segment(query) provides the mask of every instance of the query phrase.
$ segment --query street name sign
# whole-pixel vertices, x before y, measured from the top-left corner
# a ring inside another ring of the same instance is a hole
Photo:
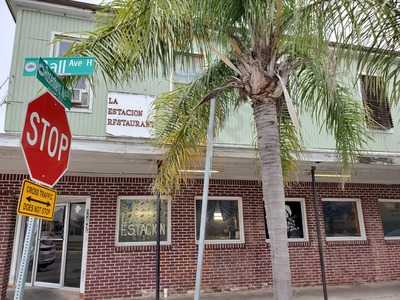
[[[77,57],[48,57],[42,58],[49,66],[56,75],[63,76],[69,75],[84,76],[88,76],[93,74],[95,65],[95,57],[75,56]],[[31,57],[25,58],[24,65],[23,76],[30,77],[35,76],[38,68],[39,61],[39,57]]]
[[[54,186],[66,171],[68,167],[71,144],[72,137],[64,107],[48,92],[46,92],[28,104],[23,130],[21,136],[21,144],[23,152],[28,168],[31,179],[48,186]]]
[[[23,182],[20,195],[17,211],[18,214],[31,217],[34,217],[50,221],[53,220],[57,194],[56,190],[46,187],[40,185],[26,179]]]
[[[70,109],[72,106],[71,100],[72,96],[72,92],[71,92],[51,69],[46,63],[43,59],[39,58],[39,60],[36,74],[36,78],[56,97],[66,108]]]

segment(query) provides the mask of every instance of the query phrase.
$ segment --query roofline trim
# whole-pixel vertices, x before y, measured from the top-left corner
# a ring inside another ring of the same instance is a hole
[[[62,15],[68,15],[79,18],[86,19],[90,18],[95,16],[96,11],[101,7],[96,5],[87,3],[83,3],[75,1],[59,0],[6,0],[10,2],[11,7],[14,11],[14,12],[18,9],[27,9],[40,11],[59,14]]]
[[[6,4],[14,21],[15,22],[16,22],[16,18],[13,6],[12,5],[11,0],[6,0]]]

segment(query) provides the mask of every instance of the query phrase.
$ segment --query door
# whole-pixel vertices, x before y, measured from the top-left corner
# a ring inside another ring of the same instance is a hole
[[[40,221],[39,240],[36,247],[36,274],[35,281],[36,285],[60,286],[62,282],[62,271],[64,262],[65,242],[66,233],[67,209],[68,205],[58,205],[55,209],[53,221]]]
[[[33,254],[31,259],[28,273],[27,282],[34,286],[80,288],[82,269],[82,261],[86,222],[86,202],[72,202],[59,204],[55,207],[54,219],[51,221],[38,221],[38,228],[32,252]]]

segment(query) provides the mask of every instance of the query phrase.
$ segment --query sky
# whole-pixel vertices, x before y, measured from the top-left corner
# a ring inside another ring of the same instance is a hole
[[[1,105],[7,93],[8,83],[2,87],[1,86],[9,77],[12,55],[14,41],[15,27],[15,23],[5,1],[6,0],[0,0],[0,66],[0,120],[0,132],[4,132],[4,124],[5,104]],[[84,2],[97,4],[102,1],[96,0],[87,0],[80,2]]]
[[[6,4],[5,0],[0,0],[0,52],[1,56],[0,61],[0,86],[2,85],[9,75],[12,56],[12,52],[14,40],[15,24]],[[2,132],[4,128],[4,120],[5,106],[4,104],[0,106],[0,132]],[[8,84],[5,84],[0,90],[0,104],[2,103],[6,95]]]

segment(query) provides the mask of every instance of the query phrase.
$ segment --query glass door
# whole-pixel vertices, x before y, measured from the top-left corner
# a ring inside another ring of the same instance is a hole
[[[84,243],[85,239],[86,217],[87,211],[85,202],[77,202],[62,203],[58,204],[55,209],[54,218],[52,221],[37,220],[37,226],[35,227],[34,242],[32,247],[27,279],[27,284],[31,286],[80,288],[81,284],[82,263]],[[20,238],[20,244],[23,244],[24,237],[26,229],[26,219],[24,218],[21,223],[22,231]]]
[[[82,265],[82,259],[84,238],[85,218],[85,210],[86,206],[85,203],[70,203],[69,208],[68,233],[66,251],[65,269],[64,276],[64,280],[63,285],[67,287],[73,287],[80,288]]]
[[[35,285],[40,285],[53,286],[51,285],[61,286],[65,245],[65,234],[66,224],[65,224],[67,212],[67,205],[60,205],[55,208],[54,218],[53,221],[43,221],[41,222],[39,238],[36,249],[36,268]]]

